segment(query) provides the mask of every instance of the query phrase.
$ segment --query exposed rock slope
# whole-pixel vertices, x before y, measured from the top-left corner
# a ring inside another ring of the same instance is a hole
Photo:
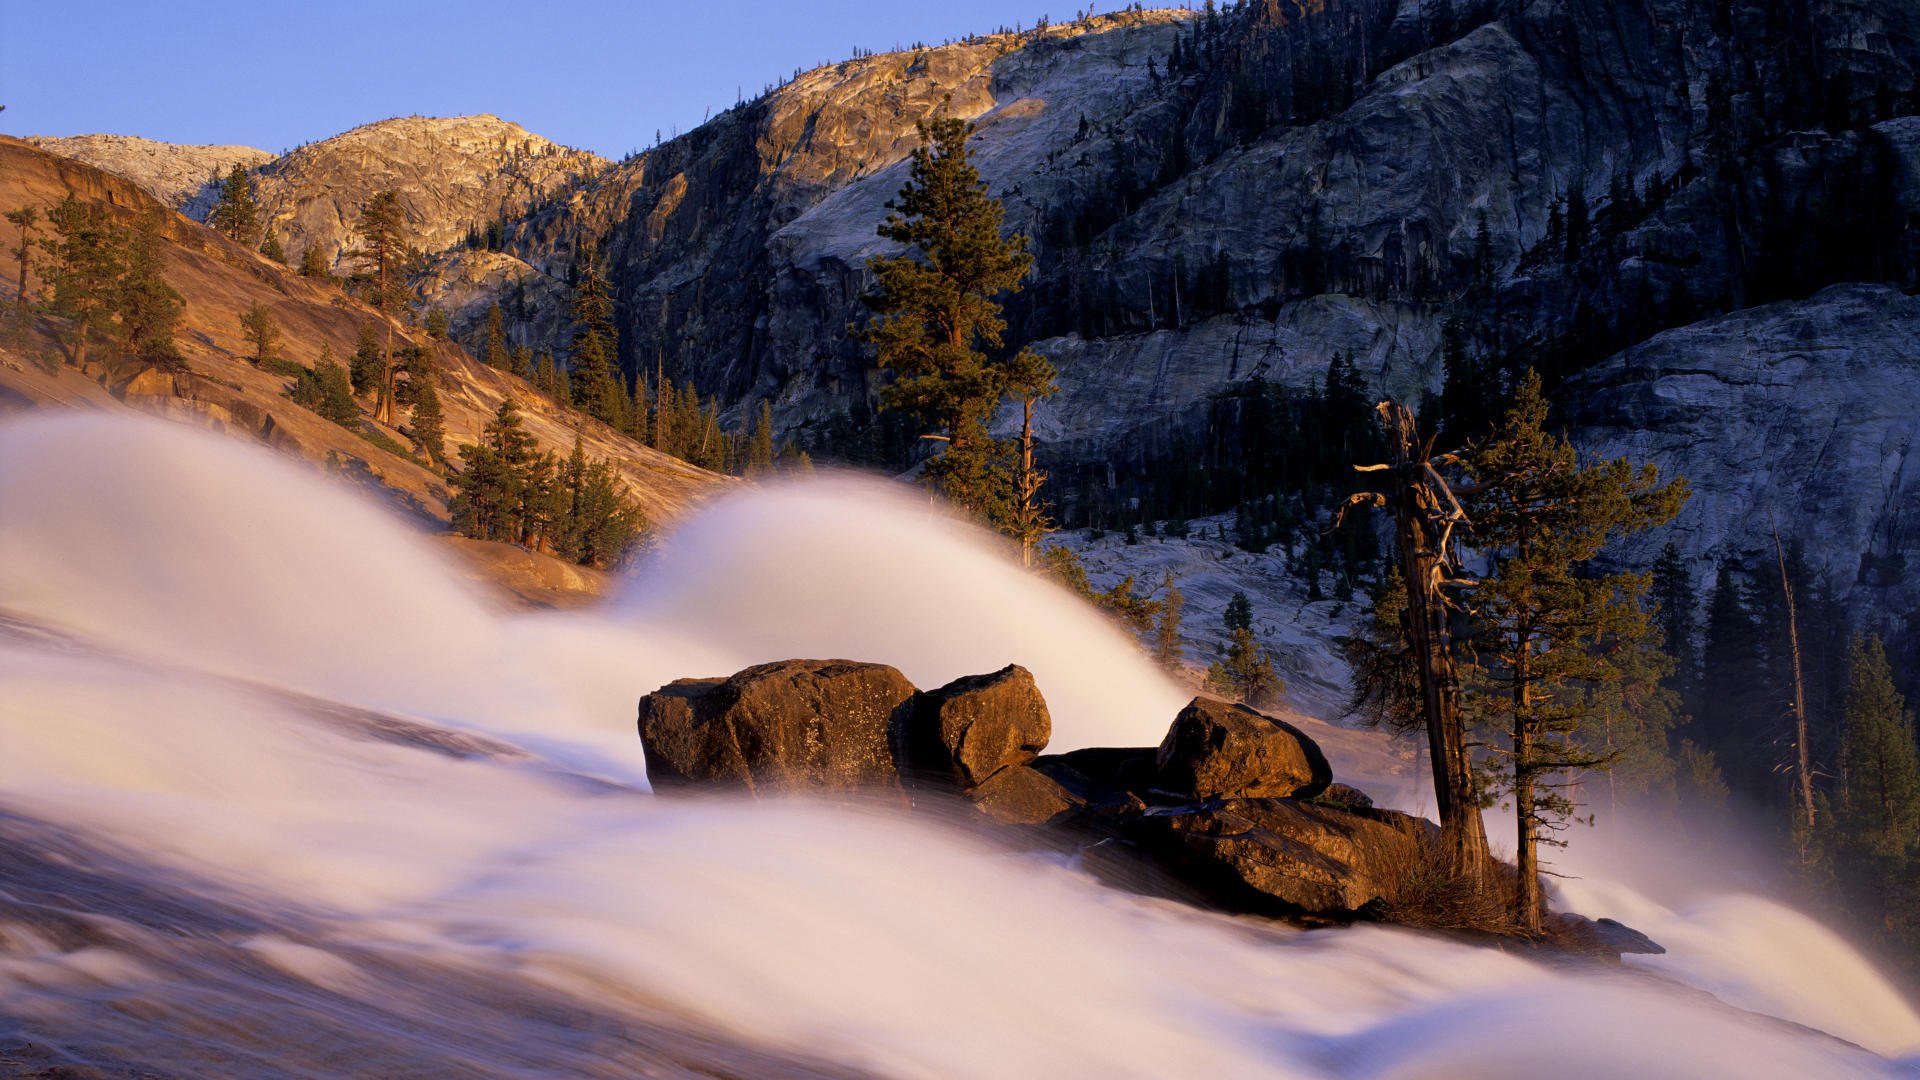
[[[109,207],[123,223],[139,213],[158,210],[167,247],[167,278],[187,301],[178,339],[191,371],[177,374],[91,363],[85,371],[62,365],[58,346],[44,334],[25,346],[0,349],[0,410],[46,407],[127,408],[167,416],[265,442],[318,463],[332,463],[378,492],[431,520],[445,522],[446,482],[411,459],[394,453],[285,399],[289,379],[247,363],[239,316],[256,302],[267,306],[284,332],[281,354],[295,363],[311,365],[324,347],[343,360],[352,353],[359,328],[381,317],[331,286],[304,279],[161,205],[132,182],[0,136],[0,205],[50,207],[71,191],[84,201]],[[522,405],[528,429],[544,448],[565,456],[579,430],[591,455],[609,457],[651,518],[669,520],[726,480],[644,447],[600,424],[553,405],[518,381],[475,361],[460,349],[420,336],[436,352],[448,448],[472,440],[509,394]],[[0,294],[14,295],[13,274],[0,275]],[[385,429],[385,436],[405,445],[405,431]]]
[[[273,153],[251,147],[232,145],[197,145],[175,144],[124,135],[91,134],[63,137],[30,137],[24,140],[51,153],[77,160],[131,181],[169,207],[203,218],[217,193],[217,183],[235,163],[252,170],[274,159]]]
[[[463,242],[471,228],[484,231],[489,223],[521,217],[545,200],[603,169],[608,163],[594,154],[564,147],[489,114],[448,118],[404,117],[372,123],[292,151],[258,171],[258,195],[268,221],[295,257],[317,245],[334,265],[356,243],[355,222],[365,201],[378,190],[399,190],[417,248],[434,253]]]

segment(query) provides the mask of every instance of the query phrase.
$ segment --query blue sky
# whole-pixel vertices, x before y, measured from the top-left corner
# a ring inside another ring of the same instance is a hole
[[[171,3],[166,0],[7,0],[0,29],[0,131],[15,135],[111,132],[178,142],[246,144],[276,152],[387,116],[492,112],[558,141],[616,157],[651,144],[655,130],[683,130],[798,68],[843,59],[857,47],[882,50],[1049,18],[1070,20],[1083,4],[1028,0],[844,0],[813,3],[758,0],[616,3],[475,2],[471,3],[366,2]],[[1123,6],[1117,1],[1095,5],[1099,12]]]

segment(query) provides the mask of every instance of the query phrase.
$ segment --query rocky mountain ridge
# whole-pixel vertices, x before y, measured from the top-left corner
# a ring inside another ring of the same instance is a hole
[[[28,136],[25,141],[48,152],[73,159],[131,181],[167,206],[202,219],[217,197],[218,183],[235,163],[252,170],[275,159],[275,154],[248,146],[174,144],[126,135],[89,134],[63,137]]]
[[[382,324],[382,317],[330,284],[304,278],[167,208],[132,182],[17,140],[0,136],[0,205],[50,208],[70,192],[83,202],[104,207],[122,225],[143,214],[156,214],[165,249],[167,279],[187,302],[177,338],[188,370],[177,372],[91,360],[83,370],[63,363],[61,348],[44,325],[26,340],[0,345],[0,412],[46,408],[127,410],[166,417],[264,443],[344,475],[432,527],[445,528],[449,490],[445,479],[399,449],[409,441],[405,428],[362,423],[367,435],[332,422],[287,400],[288,376],[250,364],[240,316],[256,302],[266,307],[283,333],[278,352],[284,361],[311,367],[324,347],[342,362],[351,355],[361,326]],[[552,403],[518,380],[485,366],[457,347],[396,324],[396,339],[430,349],[436,364],[448,451],[474,440],[505,398],[513,397],[539,447],[565,457],[578,432],[589,456],[609,458],[650,519],[665,523],[682,514],[728,480],[647,448],[608,427]],[[522,579],[525,593],[537,592],[540,580],[552,579],[559,593],[594,587],[590,578],[530,565],[513,553],[466,545],[469,556]],[[0,283],[10,308],[16,280],[6,273]],[[43,286],[36,273],[28,288]]]

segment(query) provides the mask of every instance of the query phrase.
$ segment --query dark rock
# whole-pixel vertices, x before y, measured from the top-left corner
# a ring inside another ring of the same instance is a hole
[[[953,782],[964,789],[972,790],[1002,770],[1030,763],[1049,740],[1052,728],[1047,708],[1030,672],[1016,664],[990,674],[964,677],[918,696],[905,736],[906,758],[917,772]]]
[[[1037,826],[1061,821],[1085,805],[1085,801],[1044,773],[1022,764],[999,770],[969,794],[974,805],[993,822],[1000,825]]]
[[[1371,809],[1375,805],[1373,799],[1364,792],[1347,784],[1337,782],[1329,785],[1318,797],[1320,801],[1347,809]]]
[[[1040,756],[1033,761],[1032,767],[1052,778],[1067,790],[1091,803],[1103,803],[1130,800],[1144,806],[1143,797],[1152,790],[1155,777],[1155,750],[1151,748],[1086,748],[1062,754]]]
[[[1197,886],[1206,889],[1228,907],[1273,914],[1309,914],[1344,918],[1362,914],[1389,899],[1435,829],[1429,822],[1393,811],[1341,809],[1295,799],[1237,799],[1189,806],[1150,809],[1129,823],[1128,831],[1142,847]]]
[[[1242,706],[1197,696],[1176,718],[1156,755],[1157,787],[1196,800],[1223,798],[1309,798],[1324,791],[1331,780],[1331,770],[1319,747],[1303,733],[1283,722]]]
[[[839,660],[790,660],[750,667],[728,678],[682,679],[640,699],[639,727],[650,780],[657,792],[695,784],[750,790],[806,788],[831,790],[900,789],[893,745],[917,691],[898,670],[885,665]]]
[[[1668,951],[1643,933],[1610,918],[1592,919],[1574,913],[1558,912],[1548,916],[1546,928],[1554,943],[1570,951],[1596,957],[1616,959],[1625,954],[1661,955]]]

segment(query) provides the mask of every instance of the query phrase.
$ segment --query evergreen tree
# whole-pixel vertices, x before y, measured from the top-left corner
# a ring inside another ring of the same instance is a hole
[[[1010,500],[1003,484],[996,482],[1001,450],[987,434],[987,423],[1008,389],[1008,364],[989,355],[1002,348],[1005,323],[997,296],[1016,290],[1032,264],[1025,235],[1001,236],[1003,207],[989,195],[969,157],[967,142],[973,126],[956,118],[935,118],[919,125],[921,145],[913,151],[908,182],[888,205],[890,213],[877,234],[908,247],[904,254],[869,259],[876,288],[862,298],[877,317],[862,338],[875,346],[878,365],[895,373],[881,394],[881,407],[908,411],[932,429],[927,437],[945,442],[944,451],[929,464],[926,475],[953,503],[990,519],[1005,514]]]
[[[314,376],[320,392],[315,411],[328,420],[351,429],[358,427],[360,416],[359,408],[353,396],[348,370],[339,364],[328,346],[323,345],[320,356],[314,367]]]
[[[590,250],[585,252],[569,310],[575,326],[570,340],[569,387],[573,403],[578,409],[616,428],[625,428],[628,415],[628,395],[617,366],[617,331],[614,324],[615,308],[610,286],[600,272],[596,255]]]
[[[326,256],[317,243],[310,243],[303,251],[298,271],[301,276],[313,279],[331,280],[332,274]]]
[[[1161,606],[1155,632],[1153,655],[1156,661],[1169,672],[1181,672],[1184,668],[1184,652],[1180,636],[1184,598],[1169,570],[1163,578]]]
[[[1542,912],[1537,845],[1565,843],[1555,837],[1577,809],[1564,791],[1581,770],[1608,766],[1619,755],[1581,735],[1596,726],[1596,714],[1625,702],[1629,686],[1663,677],[1668,667],[1655,648],[1655,628],[1640,603],[1650,583],[1646,575],[1596,573],[1589,566],[1612,539],[1670,521],[1688,496],[1684,480],[1660,484],[1657,469],[1618,460],[1582,467],[1571,444],[1545,430],[1547,404],[1538,374],[1528,371],[1506,416],[1489,439],[1471,446],[1466,456],[1469,472],[1482,488],[1468,503],[1473,543],[1492,563],[1472,593],[1473,645],[1465,669],[1464,708],[1484,728],[1506,733],[1507,744],[1488,790],[1510,795],[1515,811],[1520,885],[1515,914],[1522,927],[1538,931]]]
[[[122,271],[120,234],[101,207],[84,204],[71,192],[49,214],[49,223],[57,238],[48,245],[53,258],[48,275],[52,291],[51,313],[68,321],[63,337],[71,364],[83,367],[90,343],[109,332],[115,295]]]
[[[1901,694],[1897,691],[1883,645],[1876,637],[1854,640],[1850,659],[1842,763],[1844,781],[1837,815],[1847,842],[1870,858],[1910,858],[1920,840],[1920,752],[1916,748],[1914,725]]]
[[[479,443],[462,447],[460,452],[466,468],[451,477],[456,493],[450,503],[454,529],[471,538],[519,543],[522,536],[531,467],[538,457],[535,439],[525,431],[517,406],[510,397],[502,402],[494,418],[484,429]]]
[[[504,330],[504,316],[500,306],[497,302],[489,306],[484,322],[484,343],[482,359],[490,367],[505,371],[512,367],[509,345]]]
[[[265,238],[262,242],[259,251],[265,257],[284,266],[288,263],[288,258],[281,244],[275,231],[269,228],[265,233]]]
[[[428,337],[437,340],[445,340],[448,335],[450,320],[444,310],[434,306],[427,311],[425,319],[425,329]]]
[[[1771,744],[1778,733],[1779,710],[1770,706],[1759,627],[1747,609],[1747,590],[1730,559],[1720,563],[1707,605],[1700,688],[1694,714],[1697,742],[1712,753],[1721,766],[1730,791],[1750,799],[1761,797],[1772,784]]]
[[[422,379],[414,389],[409,436],[416,449],[425,454],[428,460],[437,465],[445,464],[444,429],[443,415],[437,392],[431,379]]]
[[[351,390],[357,394],[372,392],[380,385],[384,362],[384,354],[378,333],[372,324],[363,322],[358,329],[355,350],[350,359],[349,366]]]
[[[384,190],[370,196],[357,221],[362,244],[352,255],[362,265],[365,281],[365,297],[370,306],[388,316],[382,355],[382,364],[374,420],[389,425],[394,421],[393,340],[392,319],[404,309],[407,298],[405,276],[414,258],[407,239],[407,214],[396,190]]]
[[[1250,601],[1244,592],[1236,592],[1224,610],[1223,623],[1229,635],[1224,658],[1209,670],[1208,684],[1211,689],[1242,701],[1256,709],[1270,707],[1278,702],[1284,691],[1284,685],[1275,672],[1265,649],[1257,643],[1252,627],[1252,610]]]
[[[535,375],[532,350],[529,346],[519,345],[510,349],[507,369],[509,373],[531,383],[534,381]]]
[[[242,165],[234,163],[222,185],[219,200],[208,216],[207,223],[236,243],[246,247],[253,246],[260,231],[259,213],[251,177]]]
[[[770,404],[763,399],[751,438],[746,471],[747,476],[758,476],[771,472],[774,464],[774,446],[773,423]]]
[[[243,335],[252,348],[250,362],[260,367],[277,358],[277,344],[282,334],[270,309],[257,301],[242,315],[241,324]]]
[[[19,324],[24,328],[29,321],[32,305],[31,293],[29,289],[29,276],[32,250],[35,245],[32,234],[40,222],[40,210],[30,204],[5,212],[5,219],[20,230],[20,243],[11,252],[17,263],[17,283],[16,308]]]
[[[119,335],[129,357],[170,370],[184,369],[185,364],[174,339],[185,305],[183,297],[166,281],[164,245],[157,212],[143,213],[129,232],[114,304],[119,318]]]

